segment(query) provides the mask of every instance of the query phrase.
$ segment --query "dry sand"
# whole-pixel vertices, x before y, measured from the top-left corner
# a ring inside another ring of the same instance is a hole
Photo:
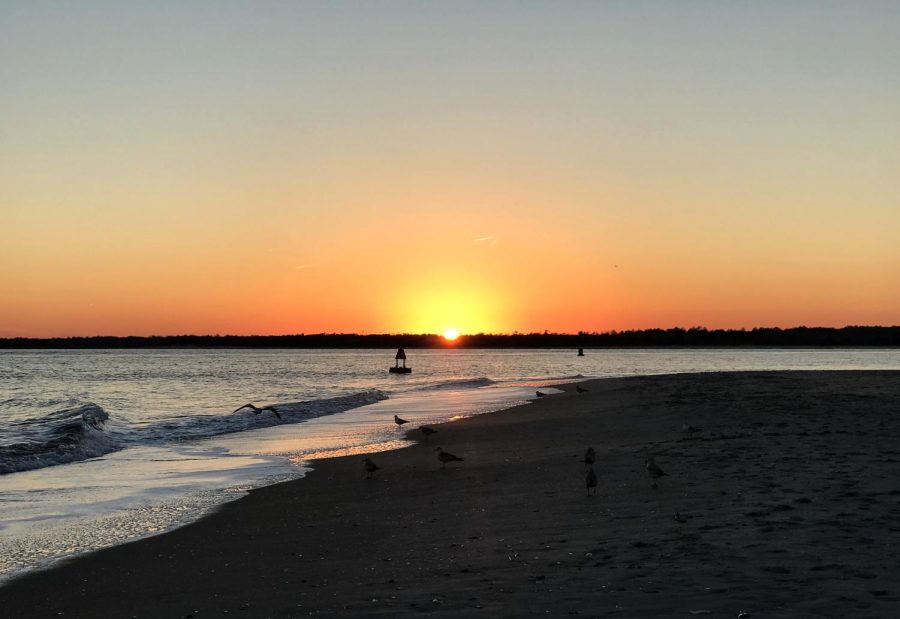
[[[899,617],[900,608],[900,372],[781,372],[659,376],[592,381],[589,394],[575,394],[575,387],[521,407],[447,424],[427,443],[371,456],[382,468],[366,481],[361,455],[320,461],[307,478],[258,490],[194,524],[160,536],[102,551],[20,579],[0,588],[0,617],[143,617],[458,616],[571,615],[629,617],[736,617],[741,610],[753,617]],[[597,450],[598,495],[585,496],[583,453],[589,444]],[[650,454],[668,474],[653,490],[643,464]],[[442,471],[433,449],[438,445],[466,459]],[[680,433],[684,422],[704,429],[692,436]]]

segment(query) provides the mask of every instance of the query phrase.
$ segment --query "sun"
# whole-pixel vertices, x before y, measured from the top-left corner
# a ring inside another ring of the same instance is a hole
[[[444,330],[443,336],[446,340],[451,341],[456,340],[459,336],[459,330],[452,328]]]

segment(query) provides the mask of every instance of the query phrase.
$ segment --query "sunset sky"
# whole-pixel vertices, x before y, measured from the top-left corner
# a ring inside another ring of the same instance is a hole
[[[201,333],[265,334],[329,332],[574,331],[703,325],[709,327],[900,324],[900,3],[894,2],[521,2],[2,2],[0,8],[0,337]]]

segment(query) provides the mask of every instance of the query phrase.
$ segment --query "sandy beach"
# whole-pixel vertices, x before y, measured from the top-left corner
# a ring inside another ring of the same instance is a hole
[[[742,610],[752,617],[894,617],[900,608],[900,372],[777,372],[680,375],[596,380],[581,384],[590,392],[579,394],[574,385],[527,405],[442,425],[428,442],[413,428],[411,448],[371,455],[380,468],[367,481],[361,455],[317,461],[304,479],[256,490],[195,523],[166,534],[94,553],[17,579],[0,588],[0,616],[11,618],[64,617],[130,617],[481,616],[737,617]],[[583,454],[588,445],[596,449],[597,496],[586,496]],[[643,463],[650,455],[667,474],[654,490]],[[466,460],[442,469],[434,451],[438,445]],[[684,423],[703,431],[682,433]]]

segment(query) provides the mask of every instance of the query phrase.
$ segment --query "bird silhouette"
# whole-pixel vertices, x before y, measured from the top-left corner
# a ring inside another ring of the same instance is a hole
[[[369,479],[371,478],[371,474],[381,468],[376,464],[368,457],[365,457],[363,461],[366,472],[367,473],[366,478]]]
[[[420,427],[418,429],[422,432],[426,439],[426,440],[432,435],[438,432],[437,431],[437,430],[427,426],[418,426]]]
[[[247,403],[232,412],[235,413],[245,408],[251,408],[255,414],[259,415],[262,411],[271,410],[279,420],[283,418],[281,416],[274,406],[270,406],[258,407],[251,403]]]
[[[652,487],[657,489],[657,479],[667,475],[655,462],[652,457],[645,462],[645,466],[649,476],[653,482]]]
[[[585,388],[580,386],[581,385],[576,385],[576,392],[580,394],[583,393],[587,393],[589,390]]]
[[[592,468],[587,471],[585,480],[586,490],[588,495],[596,494],[597,476]]]
[[[592,467],[596,460],[596,456],[595,451],[593,447],[588,447],[584,455],[584,462],[587,467]]]
[[[536,390],[536,396],[539,397],[545,397],[546,395],[546,394],[538,390],[537,392]]]
[[[437,457],[442,464],[442,468],[446,468],[446,463],[458,461],[460,462],[464,461],[464,459],[445,451],[441,447],[437,447],[435,451],[439,452],[438,453]]]
[[[408,423],[408,421],[404,419],[401,418],[395,414],[394,417],[394,421],[397,425],[399,429],[402,425]]]

